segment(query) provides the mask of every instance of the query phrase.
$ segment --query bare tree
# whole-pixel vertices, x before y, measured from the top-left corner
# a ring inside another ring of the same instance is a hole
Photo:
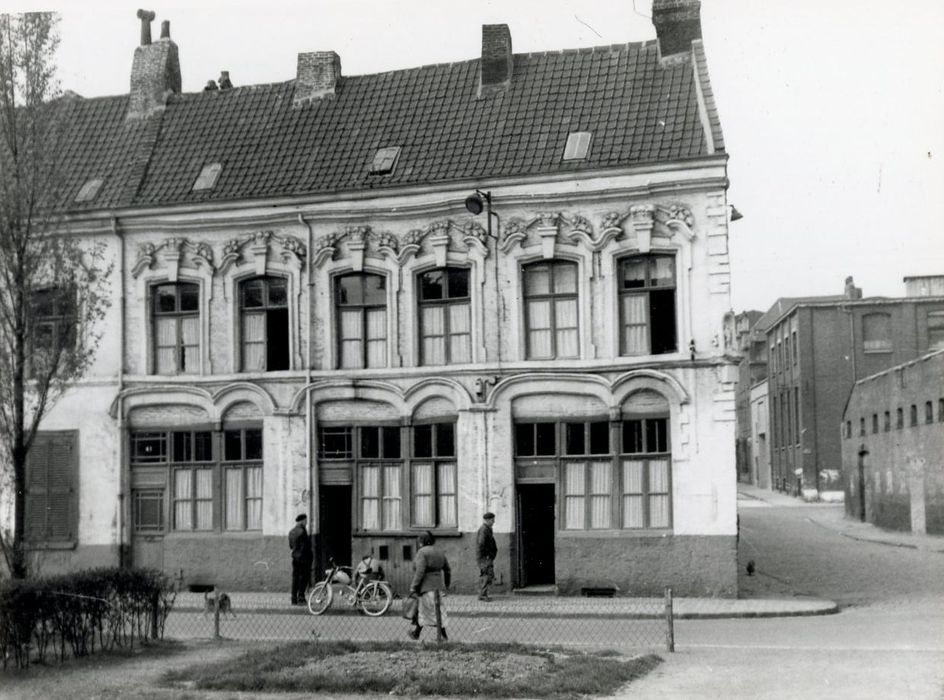
[[[27,576],[26,537],[26,483],[28,457],[41,422],[58,399],[88,370],[101,339],[100,323],[110,302],[106,291],[111,268],[102,245],[89,243],[71,235],[63,212],[67,201],[60,153],[68,125],[55,78],[55,53],[58,44],[57,17],[51,13],[0,14],[0,495],[13,504],[13,533],[1,533],[0,540],[8,569],[16,579]]]

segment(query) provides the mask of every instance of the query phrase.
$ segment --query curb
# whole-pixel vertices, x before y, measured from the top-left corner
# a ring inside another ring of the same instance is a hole
[[[944,554],[944,548],[940,549],[933,547],[924,547],[918,544],[907,542],[903,542],[878,538],[856,534],[850,530],[838,529],[813,518],[807,517],[808,521],[823,528],[837,533],[842,536],[855,541],[865,542],[900,548],[906,548],[919,551],[925,551],[940,554]]]

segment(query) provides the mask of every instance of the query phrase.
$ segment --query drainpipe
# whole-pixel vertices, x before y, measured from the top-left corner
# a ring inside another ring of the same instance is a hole
[[[117,453],[117,494],[117,515],[116,520],[119,568],[131,563],[125,561],[124,513],[125,509],[125,447],[126,443],[123,401],[125,352],[126,345],[125,316],[126,309],[125,284],[126,261],[124,236],[119,227],[117,218],[112,217],[111,222],[112,231],[118,240],[119,252],[119,354],[117,386],[118,391],[117,402],[117,426],[119,437]]]
[[[312,458],[313,442],[312,438],[313,420],[311,401],[312,381],[312,371],[311,360],[313,333],[311,318],[311,312],[314,284],[312,270],[313,231],[311,226],[300,212],[298,218],[299,223],[307,229],[307,250],[308,302],[305,308],[306,312],[307,342],[306,354],[304,358],[306,370],[305,410],[306,438],[306,488],[309,505],[306,511],[312,514],[312,522],[315,523],[315,516],[321,516],[314,511],[312,467]]]

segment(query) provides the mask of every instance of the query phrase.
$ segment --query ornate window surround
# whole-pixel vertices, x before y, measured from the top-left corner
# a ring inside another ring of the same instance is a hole
[[[231,323],[230,344],[230,360],[233,373],[240,372],[240,354],[241,332],[239,296],[239,283],[254,277],[270,276],[286,278],[288,283],[289,315],[289,370],[297,370],[305,366],[301,352],[301,312],[303,300],[302,274],[306,252],[305,245],[293,236],[276,234],[271,231],[257,231],[227,241],[224,246],[224,253],[220,265],[220,272],[223,278],[224,299],[228,302]],[[310,314],[305,314],[305,318],[310,318]]]
[[[210,311],[213,294],[213,277],[215,270],[212,248],[206,243],[194,243],[185,238],[169,237],[157,244],[148,242],[140,245],[137,259],[131,271],[135,284],[135,300],[144,313],[140,315],[139,326],[140,337],[146,339],[141,345],[139,360],[147,375],[155,375],[153,324],[153,310],[150,301],[150,291],[153,286],[162,283],[190,282],[198,284],[200,289],[199,313],[200,317],[200,370],[196,375],[201,376],[212,373],[209,349],[210,327]],[[154,264],[160,259],[164,267],[155,269]]]

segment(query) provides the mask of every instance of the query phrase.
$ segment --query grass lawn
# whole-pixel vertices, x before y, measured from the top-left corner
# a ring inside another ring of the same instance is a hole
[[[657,655],[647,655],[626,659],[613,654],[584,653],[563,648],[539,648],[516,644],[414,644],[395,642],[305,642],[277,646],[251,652],[234,659],[169,671],[162,677],[162,683],[179,689],[272,692],[321,692],[414,695],[555,698],[574,698],[584,695],[607,695],[633,680],[644,676],[662,661]]]

